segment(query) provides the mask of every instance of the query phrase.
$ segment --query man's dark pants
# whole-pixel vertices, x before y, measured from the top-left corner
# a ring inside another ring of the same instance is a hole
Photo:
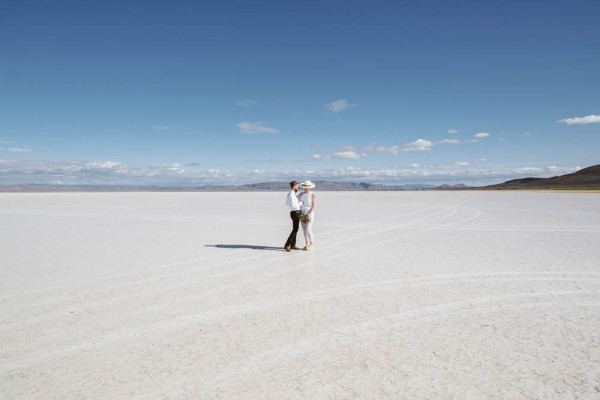
[[[296,247],[296,238],[299,228],[299,219],[301,214],[300,211],[290,211],[290,216],[293,222],[293,229],[286,242],[285,247],[293,248]]]

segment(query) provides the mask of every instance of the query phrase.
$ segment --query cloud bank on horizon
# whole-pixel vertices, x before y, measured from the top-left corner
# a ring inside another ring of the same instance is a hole
[[[16,2],[4,7],[0,36],[11,39],[0,43],[3,60],[0,70],[0,184],[113,184],[174,185],[233,184],[295,178],[357,180],[381,183],[460,183],[482,185],[525,176],[550,177],[600,163],[600,85],[596,76],[600,66],[600,53],[588,51],[600,42],[600,3],[583,0],[559,1],[543,9],[534,2],[508,1],[495,4],[470,0],[458,3],[384,2],[350,2],[344,6],[314,1],[280,4],[276,7],[237,0],[223,4],[186,3],[177,6],[155,2],[120,2],[108,0],[98,6],[73,2],[60,9],[50,5],[33,8]]]
[[[280,172],[257,169],[241,172],[217,169],[202,169],[195,165],[170,164],[157,166],[130,165],[114,161],[73,161],[69,162],[31,161],[10,161],[0,160],[0,172],[11,170],[10,177],[3,180],[2,184],[9,185],[35,184],[48,185],[105,185],[126,186],[163,185],[184,186],[213,184],[217,185],[230,184],[242,184],[275,181],[288,181],[290,177],[298,179],[309,177],[314,180],[365,181],[394,185],[405,184],[441,184],[451,182],[461,182],[476,186],[496,182],[535,175],[540,176],[553,176],[576,172],[581,167],[561,167],[557,166],[537,167],[524,167],[486,168],[482,162],[456,162],[443,165],[425,165],[417,164],[386,168],[362,168],[354,167],[323,169],[309,172],[299,170]],[[351,154],[347,155],[340,154],[340,158],[354,158]],[[460,180],[451,179],[456,175]]]

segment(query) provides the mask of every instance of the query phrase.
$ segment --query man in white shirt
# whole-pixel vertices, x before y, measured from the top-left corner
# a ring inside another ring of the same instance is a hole
[[[299,218],[301,214],[300,207],[301,205],[296,194],[298,189],[298,182],[294,180],[295,181],[290,182],[290,187],[291,189],[287,196],[286,203],[290,210],[290,216],[293,222],[293,229],[286,242],[284,249],[288,252],[292,250],[300,250],[296,245],[296,238],[299,227]]]

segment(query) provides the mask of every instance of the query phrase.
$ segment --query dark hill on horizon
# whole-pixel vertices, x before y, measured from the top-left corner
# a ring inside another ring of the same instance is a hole
[[[568,189],[572,190],[595,189],[600,189],[600,165],[595,165],[580,170],[574,173],[548,178],[536,178],[532,177],[510,180],[500,184],[490,185],[481,188],[483,189],[510,190],[527,189]]]

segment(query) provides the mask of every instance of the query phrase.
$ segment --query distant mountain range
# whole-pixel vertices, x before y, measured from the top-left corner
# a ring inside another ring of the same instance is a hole
[[[362,182],[358,183],[329,181],[325,180],[315,181],[318,191],[390,191],[413,190],[470,190],[474,189],[495,190],[539,189],[600,190],[600,165],[595,165],[570,174],[548,178],[529,178],[515,179],[499,184],[477,187],[470,187],[463,184],[453,185],[446,184],[439,186],[423,184],[390,185],[374,184]],[[237,185],[178,186],[161,186],[73,185],[0,185],[0,192],[95,192],[108,191],[115,192],[138,191],[189,192],[224,192],[267,191],[282,191],[289,190],[289,182],[264,182],[260,183]]]
[[[414,190],[426,188],[434,188],[434,185],[418,184],[394,185],[390,185],[374,184],[362,182],[358,183],[352,182],[342,182],[322,180],[320,181],[315,181],[316,188],[321,191],[383,191],[406,190]],[[289,182],[266,182],[234,186],[226,186],[227,189],[240,191],[289,190]],[[204,187],[210,190],[223,190],[224,186]]]
[[[168,192],[238,192],[261,191],[286,191],[290,189],[289,182],[278,181],[276,182],[267,182],[239,185],[214,185],[192,186],[161,186],[157,185],[147,186],[96,185],[0,185],[0,192],[98,192],[102,191],[119,192],[141,191]],[[349,182],[323,181],[314,181],[319,191],[388,191],[434,189],[437,186],[424,184],[388,185],[374,184],[362,182],[358,183]]]
[[[580,190],[591,189],[600,190],[600,165],[595,165],[578,171],[574,173],[548,178],[526,178],[510,180],[500,184],[486,186],[485,189],[509,190],[522,189],[561,189]]]

